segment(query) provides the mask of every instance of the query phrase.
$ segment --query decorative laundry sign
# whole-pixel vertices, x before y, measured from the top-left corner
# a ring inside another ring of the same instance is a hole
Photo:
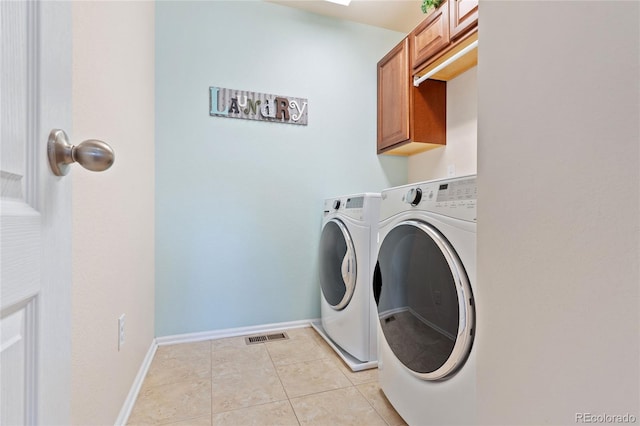
[[[277,122],[303,125],[307,125],[308,115],[308,100],[303,98],[297,98],[215,87],[210,87],[210,116]]]

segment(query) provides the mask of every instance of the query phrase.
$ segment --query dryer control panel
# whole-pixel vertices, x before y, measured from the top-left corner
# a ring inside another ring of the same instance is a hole
[[[475,175],[464,177],[430,181],[407,185],[383,191],[382,195],[381,218],[388,217],[401,211],[414,210],[421,210],[469,221],[476,221],[477,190],[476,177]]]
[[[324,217],[337,214],[349,217],[359,221],[372,221],[371,223],[377,222],[380,202],[380,193],[364,193],[362,194],[349,195],[331,199],[326,199],[324,203]]]

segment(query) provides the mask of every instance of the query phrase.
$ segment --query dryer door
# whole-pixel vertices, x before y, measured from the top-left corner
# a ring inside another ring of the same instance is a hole
[[[384,337],[397,358],[416,376],[425,380],[442,380],[456,372],[465,362],[471,349],[475,317],[472,292],[463,264],[447,239],[433,226],[425,222],[414,220],[409,220],[400,223],[387,234],[380,245],[377,269],[374,278],[374,293],[378,309],[379,318]]]
[[[333,219],[324,225],[321,235],[319,261],[321,290],[324,298],[333,309],[340,310],[347,306],[353,295],[357,278],[355,250],[352,239],[345,225],[339,219]]]

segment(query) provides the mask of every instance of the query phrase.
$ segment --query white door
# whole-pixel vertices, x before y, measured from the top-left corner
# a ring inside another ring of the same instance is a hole
[[[50,130],[54,128],[69,130],[71,126],[71,3],[65,2],[0,1],[1,56],[0,127],[1,138],[0,169],[1,192],[0,197],[0,357],[0,421],[2,425],[45,424],[69,424],[71,277],[71,208],[70,177],[55,177],[49,169],[46,154],[46,144]]]

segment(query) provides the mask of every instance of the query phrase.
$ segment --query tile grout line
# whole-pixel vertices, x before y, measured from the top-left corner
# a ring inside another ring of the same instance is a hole
[[[366,395],[357,387],[359,386],[354,386],[356,389],[358,391],[371,407],[378,415],[388,426],[392,426],[385,418],[376,408]],[[367,383],[363,383],[363,385],[365,384],[369,384]]]
[[[307,394],[294,397],[293,399],[298,399],[305,398],[318,395],[336,391],[339,390],[347,389],[350,387],[355,387],[352,385],[348,386],[347,386],[334,389],[330,389],[312,393],[311,394]]]
[[[320,358],[309,360],[292,362],[281,366],[287,366],[304,363],[322,361],[326,360],[331,364],[332,368],[336,370],[345,378],[349,385],[332,389],[310,393],[310,394],[301,395],[294,397],[290,396],[286,388],[278,371],[278,366],[276,366],[267,345],[267,351],[276,371],[278,377],[287,397],[289,403],[300,426],[301,422],[292,403],[292,399],[297,399],[334,391],[341,389],[346,389],[350,387],[356,387],[353,383],[341,370],[335,363],[330,360],[329,357],[324,356]],[[320,345],[318,343],[313,337],[309,336],[310,340],[320,349]],[[386,422],[374,407],[374,411]]]
[[[278,372],[277,366],[276,366],[271,353],[269,350],[269,348],[265,343],[265,349],[268,355],[273,367],[279,382],[287,398],[288,401],[289,399],[289,395],[283,383],[279,373]]]
[[[292,404],[291,401],[292,400],[288,398],[287,401],[289,405],[290,406],[293,413],[299,426],[303,425],[302,424],[299,418],[298,419],[298,415],[295,410],[295,409]]]
[[[265,343],[265,347],[270,360],[271,360],[273,366],[279,381],[282,387],[287,398],[287,401],[294,415],[299,426],[301,426],[301,422],[291,402],[291,399],[283,383],[277,368],[273,359],[270,350],[269,352],[269,348]]]
[[[263,402],[256,404],[247,406],[243,406],[232,408],[227,410],[221,411],[215,413],[211,413],[213,418],[213,415],[228,413],[239,411],[241,411],[253,408],[277,403],[282,402],[289,401],[288,398],[287,399],[283,399],[279,400]]]
[[[332,368],[336,369],[347,381],[350,385],[338,387],[338,388],[315,392],[303,395],[296,396],[292,398],[299,398],[331,391],[355,386],[353,383],[334,362],[327,357],[323,357],[314,359],[302,361],[298,361],[287,364],[283,364],[282,366],[288,366],[305,363],[321,361],[327,360],[332,366]],[[288,398],[291,399],[284,385],[281,380],[283,387]],[[311,339],[315,345],[316,344],[319,347],[318,343],[312,337]],[[274,363],[279,379],[281,378]]]
[[[374,411],[383,421],[383,422],[389,426],[392,426],[376,408],[372,403],[367,397],[367,396],[362,393],[358,387],[358,386],[374,382],[374,381],[360,383],[358,384],[354,383],[339,367],[336,367],[340,372],[352,385],[360,395],[364,398],[367,403]],[[341,359],[337,359],[337,362],[343,364]]]
[[[244,350],[257,351],[264,347],[264,351],[266,352],[269,359],[284,392],[285,399],[278,399],[245,406],[237,407],[223,410],[213,413],[213,403],[211,408],[212,416],[211,422],[213,425],[213,416],[217,414],[226,413],[265,405],[288,400],[288,396],[280,378],[277,374],[277,370],[272,359],[265,342],[258,343],[260,344],[244,345],[233,347],[224,348],[211,352],[212,360],[212,388],[214,380],[213,371],[213,356],[214,352],[235,351],[246,351]],[[235,373],[225,373],[214,376],[216,378],[222,378]],[[244,338],[244,336],[237,336],[233,338]],[[213,342],[212,344],[212,350],[213,348]],[[213,388],[212,390],[212,396],[213,394]]]

